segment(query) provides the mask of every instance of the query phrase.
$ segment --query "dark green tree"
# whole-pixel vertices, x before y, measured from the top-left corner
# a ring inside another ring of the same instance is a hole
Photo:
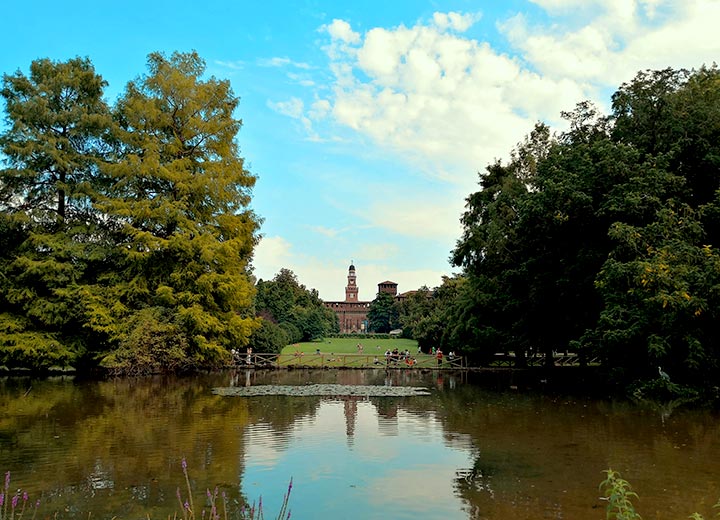
[[[259,328],[255,330],[250,338],[249,346],[253,348],[254,352],[265,353],[279,353],[286,345],[290,344],[291,340],[283,328],[269,320],[261,318],[260,322],[261,324]]]
[[[388,293],[381,292],[377,294],[375,299],[370,303],[367,315],[369,321],[368,328],[369,332],[387,333],[396,328],[399,323],[399,311],[395,299]]]
[[[260,316],[275,323],[283,329],[287,335],[289,342],[310,341],[323,337],[330,333],[337,332],[339,328],[336,314],[330,309],[326,308],[315,289],[308,289],[298,281],[297,277],[291,270],[283,268],[271,281],[259,280],[256,285],[257,291],[255,302],[256,313]]]
[[[514,152],[508,165],[493,164],[481,179],[481,190],[471,195],[462,221],[465,230],[452,256],[453,264],[462,267],[468,283],[444,304],[446,330],[458,332],[442,336],[453,345],[466,340],[476,351],[515,350],[520,360],[530,349],[549,354],[570,347],[600,358],[613,373],[629,379],[657,375],[657,365],[672,366],[679,380],[718,380],[717,327],[713,326],[717,304],[717,244],[720,228],[720,74],[715,66],[694,71],[645,71],[619,89],[613,98],[613,114],[601,117],[589,103],[580,103],[573,112],[564,114],[570,123],[568,131],[552,138],[540,127]],[[462,326],[470,321],[475,335]]]

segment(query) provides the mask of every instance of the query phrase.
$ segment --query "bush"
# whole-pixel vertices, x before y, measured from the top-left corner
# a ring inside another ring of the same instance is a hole
[[[154,373],[183,371],[190,368],[191,363],[187,355],[189,342],[182,328],[174,320],[172,315],[167,309],[155,307],[138,310],[125,322],[125,326],[119,337],[119,347],[103,359],[101,365],[116,375],[145,375]]]

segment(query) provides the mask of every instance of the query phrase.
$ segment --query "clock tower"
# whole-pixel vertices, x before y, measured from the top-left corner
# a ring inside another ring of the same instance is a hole
[[[352,262],[349,268],[347,280],[347,285],[345,289],[345,302],[358,302],[358,288],[356,284],[356,278],[355,267]]]

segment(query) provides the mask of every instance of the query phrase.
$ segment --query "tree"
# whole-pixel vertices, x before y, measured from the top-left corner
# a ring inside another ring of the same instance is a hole
[[[2,361],[9,364],[42,367],[54,364],[64,365],[78,360],[88,348],[88,331],[84,328],[85,294],[82,288],[86,281],[96,277],[97,251],[104,223],[103,216],[93,207],[101,182],[99,170],[109,151],[108,137],[111,126],[110,112],[102,98],[106,82],[97,74],[88,59],[75,58],[62,63],[43,59],[32,62],[29,77],[18,71],[12,75],[4,75],[1,94],[4,99],[8,128],[0,137],[0,146],[7,166],[0,171],[0,206],[5,222],[2,232],[14,237],[0,268],[0,276],[4,281],[3,294],[0,298],[0,343],[5,347]]]
[[[257,315],[273,322],[280,326],[286,333],[290,342],[309,341],[323,337],[328,334],[339,330],[337,315],[330,309],[326,308],[320,299],[316,289],[308,289],[298,281],[297,277],[291,270],[283,268],[271,281],[259,280],[256,285],[257,291],[255,302],[255,307]]]
[[[448,341],[475,341],[479,349],[500,348],[522,354],[531,349],[549,354],[571,346],[601,356],[606,367],[627,378],[655,377],[657,364],[673,365],[680,380],[716,381],[720,367],[715,329],[718,279],[716,245],[720,235],[720,74],[715,66],[694,71],[645,71],[613,95],[613,114],[604,118],[588,103],[580,103],[573,112],[562,114],[569,120],[569,130],[553,138],[537,129],[512,155],[508,165],[492,164],[481,181],[481,190],[469,196],[463,222],[464,232],[453,254],[453,264],[462,267],[468,281],[445,304],[444,322]]]
[[[249,346],[256,352],[265,353],[279,353],[284,347],[290,343],[290,339],[285,331],[278,325],[266,319],[261,318],[261,324],[259,328],[255,330],[250,338]]]
[[[399,312],[393,296],[387,293],[381,292],[377,294],[375,299],[370,303],[367,315],[369,323],[368,328],[370,332],[388,333],[399,325]]]
[[[103,168],[111,183],[96,206],[112,226],[113,259],[119,266],[94,287],[90,323],[94,330],[107,334],[110,341],[122,344],[132,331],[128,326],[133,315],[149,307],[159,309],[147,317],[161,316],[178,326],[183,342],[185,367],[222,363],[231,348],[243,348],[258,324],[251,313],[254,289],[249,276],[249,262],[255,243],[258,218],[247,208],[255,178],[246,168],[235,141],[241,122],[233,116],[238,102],[228,82],[210,78],[202,80],[206,65],[197,53],[176,53],[169,58],[157,52],[148,57],[148,74],[129,83],[115,110],[119,128],[117,158]]]

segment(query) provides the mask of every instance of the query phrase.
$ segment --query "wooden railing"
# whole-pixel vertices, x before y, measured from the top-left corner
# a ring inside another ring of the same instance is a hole
[[[469,368],[466,360],[463,356],[443,357],[442,362],[438,364],[436,357],[428,354],[418,354],[411,357],[412,362],[402,358],[387,358],[383,355],[374,355],[351,353],[302,353],[288,354],[266,353],[253,353],[249,355],[244,354],[237,359],[237,366],[244,366],[278,368],[314,367],[325,368],[401,368],[464,369]],[[495,367],[517,367],[517,359],[513,353],[496,353],[486,366]],[[554,366],[577,366],[581,364],[577,353],[559,353],[552,356],[552,362]],[[547,360],[544,354],[535,353],[525,356],[525,366],[532,367],[546,366]],[[593,358],[585,360],[588,365],[599,363],[598,359]]]
[[[577,353],[557,353],[552,356],[552,364],[555,366],[578,366],[582,363]],[[490,365],[498,367],[515,367],[517,363],[517,359],[514,353],[495,353]],[[533,353],[526,356],[525,361],[525,366],[532,367],[545,366],[548,362],[546,355],[541,353]],[[599,358],[588,358],[585,362],[589,365],[599,363]]]
[[[274,368],[317,367],[324,368],[329,367],[348,368],[422,368],[462,369],[466,367],[464,358],[456,355],[451,358],[444,356],[440,364],[433,355],[422,354],[411,356],[410,360],[401,358],[387,358],[383,355],[352,354],[348,353],[335,354],[327,353],[307,353],[285,354],[263,353],[251,353],[253,354],[238,356],[237,366],[270,367]]]

